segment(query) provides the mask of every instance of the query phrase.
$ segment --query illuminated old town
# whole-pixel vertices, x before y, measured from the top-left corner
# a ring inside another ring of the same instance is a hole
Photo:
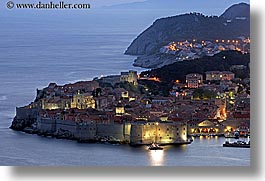
[[[191,136],[231,136],[235,131],[239,132],[241,136],[248,136],[250,124],[250,98],[247,88],[249,79],[244,79],[245,85],[235,83],[235,74],[229,71],[207,71],[204,75],[196,73],[187,74],[185,82],[176,80],[169,92],[169,96],[153,95],[146,86],[141,81],[141,77],[134,71],[122,72],[121,75],[97,78],[92,81],[86,81],[60,86],[55,83],[50,83],[49,86],[41,90],[37,90],[36,100],[28,106],[17,108],[17,114],[14,122],[18,121],[22,119],[35,122],[32,126],[24,131],[45,136],[54,136],[60,138],[74,139],[84,142],[105,141],[121,143],[140,144],[150,144],[154,142],[161,144],[187,144],[192,142]],[[157,78],[147,78],[142,80],[150,82],[157,82]],[[19,127],[14,127],[14,129],[19,129]]]
[[[252,164],[251,153],[257,140],[254,134],[256,128],[252,128],[260,120],[250,116],[250,100],[254,98],[250,79],[259,80],[250,76],[251,64],[256,58],[251,57],[250,47],[255,38],[250,36],[250,0],[213,1],[209,0],[198,1],[174,0],[96,0],[64,3],[82,3],[69,9],[58,9],[43,2],[30,2],[3,2],[5,10],[0,10],[1,17],[0,66],[1,71],[0,108],[0,165],[13,166],[77,166],[113,167],[178,166],[183,167],[248,166]],[[218,177],[216,173],[210,173],[208,169],[205,174],[199,170],[194,178],[211,179]],[[10,172],[17,177],[24,176],[19,169],[14,169]],[[191,175],[192,170],[184,168],[185,173],[181,170],[176,174]],[[218,168],[217,172],[231,179],[230,175]],[[70,176],[83,175],[78,168],[76,173]],[[144,177],[129,168],[130,173]],[[98,174],[107,174],[111,172],[101,170]],[[118,175],[122,176],[123,170],[118,169]],[[32,170],[27,173],[33,175],[38,173]],[[91,3],[88,9],[80,8]],[[84,168],[84,174],[89,173]]]

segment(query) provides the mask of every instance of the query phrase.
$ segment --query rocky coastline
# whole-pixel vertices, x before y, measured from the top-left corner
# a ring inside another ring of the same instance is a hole
[[[137,57],[138,58],[134,60],[133,66],[137,67],[148,68],[160,68],[166,65],[168,65],[176,62],[174,56],[164,56],[160,54],[156,54],[154,55],[145,55]]]
[[[48,131],[43,131],[38,129],[36,125],[36,119],[18,119],[15,116],[10,127],[9,128],[15,131],[18,131],[23,132],[28,134],[37,135],[43,137],[49,138],[60,139],[71,140],[76,141],[79,143],[100,143],[119,144],[129,144],[129,142],[125,141],[121,141],[114,138],[110,136],[106,136],[102,137],[98,136],[95,136],[94,139],[81,139],[74,136],[68,131],[64,130],[60,130],[56,132]]]

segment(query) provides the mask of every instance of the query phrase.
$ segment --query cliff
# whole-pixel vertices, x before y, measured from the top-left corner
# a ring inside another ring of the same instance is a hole
[[[138,36],[130,45],[125,52],[125,54],[130,55],[136,55],[141,57],[136,60],[134,65],[137,66],[149,68],[155,68],[163,66],[164,59],[160,57],[159,50],[161,47],[166,45],[170,42],[177,41],[194,40],[192,39],[201,40],[230,39],[235,39],[241,36],[250,37],[250,6],[244,3],[240,3],[232,6],[225,11],[221,16],[206,16],[202,14],[198,13],[192,13],[163,18],[157,20],[147,29]],[[172,62],[167,60],[169,62],[166,64],[170,64]]]

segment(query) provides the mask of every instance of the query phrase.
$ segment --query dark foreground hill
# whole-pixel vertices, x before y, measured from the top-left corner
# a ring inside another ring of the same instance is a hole
[[[224,51],[212,57],[205,56],[205,57],[195,60],[189,60],[181,62],[177,62],[173,64],[165,66],[161,68],[155,69],[148,71],[142,72],[141,76],[147,75],[151,77],[158,77],[161,81],[166,83],[170,83],[175,80],[179,80],[183,82],[185,81],[185,76],[190,73],[198,73],[203,74],[207,71],[230,71],[231,66],[234,65],[244,65],[248,68],[242,72],[235,72],[236,74],[236,78],[249,78],[250,74],[249,72],[250,54],[242,54],[241,52],[233,51]]]

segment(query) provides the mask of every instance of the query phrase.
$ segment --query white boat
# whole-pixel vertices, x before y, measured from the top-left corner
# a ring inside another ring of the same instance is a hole
[[[161,147],[157,144],[156,143],[152,143],[148,148],[150,150],[163,150],[163,147]]]

